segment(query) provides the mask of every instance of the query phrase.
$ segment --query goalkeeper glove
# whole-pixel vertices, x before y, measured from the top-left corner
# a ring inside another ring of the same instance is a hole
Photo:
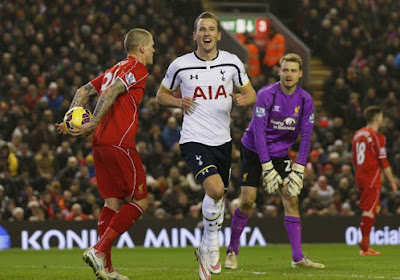
[[[274,168],[272,161],[267,162],[262,164],[262,168],[263,186],[264,186],[266,191],[270,194],[274,192],[278,189],[280,184],[282,184],[282,178]]]
[[[303,175],[305,168],[304,166],[296,163],[292,165],[292,171],[290,172],[288,176],[289,182],[289,186],[287,191],[288,195],[293,197],[299,195],[303,186],[303,181],[304,175]]]

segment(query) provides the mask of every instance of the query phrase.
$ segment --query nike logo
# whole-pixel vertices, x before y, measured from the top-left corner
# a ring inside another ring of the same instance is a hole
[[[205,278],[206,279],[208,280],[212,278],[211,277],[209,273],[208,275],[204,267],[203,266],[202,264],[201,267],[201,268],[203,275]]]
[[[90,253],[92,256],[93,261],[96,266],[98,270],[102,270],[103,269],[102,266],[97,263],[95,257],[91,251]]]
[[[215,270],[218,270],[220,267],[220,260],[218,260],[218,262],[215,266],[211,265],[211,268]]]

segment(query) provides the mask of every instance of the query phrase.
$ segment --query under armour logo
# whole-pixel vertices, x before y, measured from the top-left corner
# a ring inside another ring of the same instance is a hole
[[[202,171],[202,175],[206,175],[204,174],[209,173],[209,171],[207,168],[206,170]],[[200,164],[199,163],[199,165],[200,165]]]
[[[198,77],[198,74],[194,75],[190,75],[190,78],[191,80],[195,78],[197,81]]]
[[[201,159],[201,155],[197,155],[195,156],[197,161],[198,161],[199,166],[201,166],[203,163]]]
[[[222,81],[225,81],[225,79],[224,75],[225,71],[221,70],[220,71],[221,75],[222,73],[222,79],[221,77]]]

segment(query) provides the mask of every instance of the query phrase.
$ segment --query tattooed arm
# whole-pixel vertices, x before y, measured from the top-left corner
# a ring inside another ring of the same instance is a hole
[[[91,83],[87,83],[87,84],[79,88],[76,93],[71,103],[70,108],[77,107],[83,107],[88,101],[90,97],[96,94],[97,94],[97,92],[94,88]]]
[[[96,89],[93,87],[91,83],[87,83],[87,84],[81,87],[77,90],[73,99],[70,106],[70,109],[74,107],[82,107],[88,102],[89,98],[97,93]],[[63,122],[59,123],[56,123],[55,126],[58,133],[63,134],[68,134],[68,131]]]
[[[121,80],[117,79],[109,86],[108,86],[100,96],[97,102],[93,115],[92,119],[87,123],[79,126],[72,124],[75,128],[74,132],[70,132],[72,136],[78,137],[79,136],[86,136],[90,134],[97,126],[103,117],[112,105],[119,94],[120,94],[126,91],[125,86]]]

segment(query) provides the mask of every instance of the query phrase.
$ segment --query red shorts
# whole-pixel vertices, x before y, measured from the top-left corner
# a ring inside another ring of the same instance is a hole
[[[125,148],[114,146],[93,146],[93,155],[99,192],[103,198],[126,198],[139,200],[147,197],[146,175],[142,163],[140,156],[135,148]]]
[[[370,211],[374,213],[374,214],[378,214],[380,210],[380,204],[381,206],[380,200],[381,188],[359,188],[361,195],[360,201],[359,204],[359,208],[364,211],[370,212]]]

